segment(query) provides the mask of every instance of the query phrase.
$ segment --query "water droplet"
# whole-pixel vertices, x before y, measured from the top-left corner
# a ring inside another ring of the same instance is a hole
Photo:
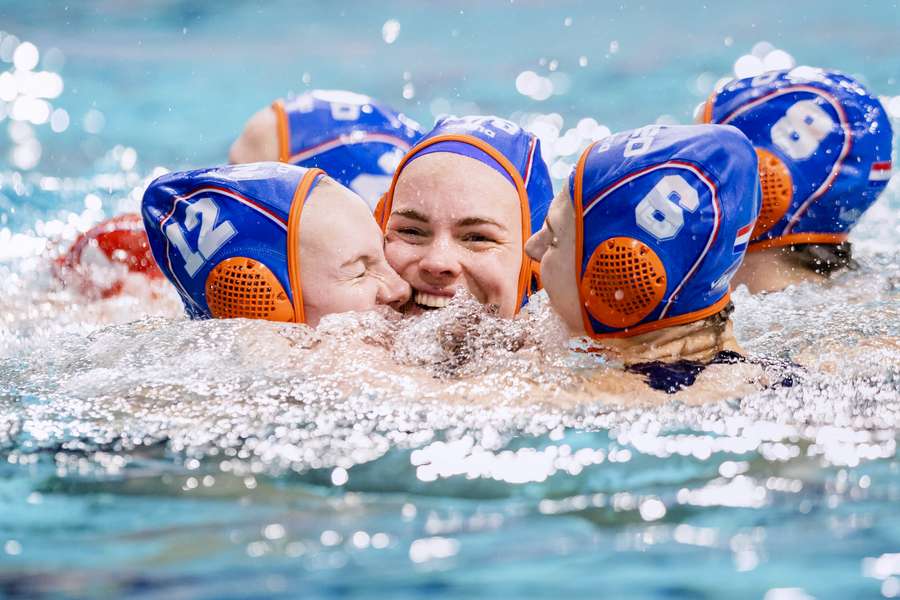
[[[648,521],[658,520],[665,516],[666,512],[666,508],[662,501],[657,498],[652,498],[645,500],[640,504],[639,511],[643,520]]]
[[[336,486],[341,486],[347,483],[349,479],[349,476],[347,470],[341,467],[337,467],[332,471],[331,478],[332,484]]]
[[[35,68],[39,61],[39,52],[36,46],[30,42],[24,42],[17,47],[13,55],[13,63],[16,69],[23,71],[29,71]]]
[[[66,109],[56,108],[51,115],[50,122],[51,130],[56,133],[60,133],[66,130],[69,126],[70,120]]]
[[[278,523],[273,523],[268,525],[263,528],[262,534],[266,539],[271,540],[277,540],[281,539],[285,537],[286,533],[284,526]]]
[[[735,63],[733,69],[736,77],[741,78],[754,77],[763,73],[765,69],[763,62],[759,57],[751,54],[739,57]]]
[[[103,130],[105,123],[105,117],[101,111],[94,109],[90,109],[85,115],[83,119],[83,128],[87,133],[96,134]]]
[[[382,29],[382,36],[385,43],[390,44],[394,43],[397,39],[399,35],[401,27],[399,22],[394,19],[390,19],[384,23]]]
[[[22,550],[22,544],[16,540],[8,540],[4,545],[4,550],[6,554],[14,556],[21,554]]]

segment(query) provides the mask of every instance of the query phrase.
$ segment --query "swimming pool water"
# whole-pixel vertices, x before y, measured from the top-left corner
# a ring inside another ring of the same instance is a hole
[[[64,85],[47,80],[28,89],[49,105],[13,107],[26,88],[7,59],[0,67],[0,170],[0,598],[542,597],[553,598],[851,598],[900,596],[900,465],[896,453],[900,417],[900,179],[896,177],[853,235],[861,267],[821,288],[802,287],[763,297],[736,291],[736,333],[748,351],[760,356],[789,358],[810,366],[797,385],[724,401],[642,406],[598,392],[582,379],[597,366],[561,351],[519,355],[496,348],[506,331],[487,323],[476,334],[475,359],[460,372],[447,374],[435,332],[468,310],[464,303],[419,324],[389,324],[375,317],[336,317],[320,328],[318,346],[299,328],[252,322],[186,322],[170,290],[139,288],[121,298],[91,302],[53,285],[47,256],[102,217],[136,208],[147,180],[163,170],[221,163],[246,118],[276,97],[313,88],[347,88],[382,98],[428,126],[440,112],[493,113],[513,118],[539,132],[555,173],[562,174],[594,135],[654,122],[689,122],[694,108],[742,56],[839,68],[860,78],[884,99],[900,132],[900,11],[895,3],[759,2],[728,6],[705,3],[515,2],[304,4],[283,2],[5,3],[0,6],[0,61],[9,36],[33,43],[42,61],[29,70],[57,73]],[[394,336],[398,347],[345,357],[367,330]],[[539,302],[534,318],[549,349],[558,333]]]

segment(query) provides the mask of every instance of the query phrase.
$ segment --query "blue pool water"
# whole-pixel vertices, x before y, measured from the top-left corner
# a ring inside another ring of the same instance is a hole
[[[0,598],[595,598],[900,598],[900,369],[900,179],[896,177],[853,235],[861,267],[820,288],[802,287],[764,297],[735,292],[737,336],[751,354],[794,359],[808,368],[796,386],[726,399],[689,394],[679,403],[610,395],[585,382],[592,366],[563,352],[528,357],[491,350],[497,331],[480,331],[486,342],[466,371],[448,376],[432,343],[441,322],[393,325],[368,317],[338,318],[320,327],[317,347],[306,332],[265,323],[185,321],[170,290],[138,288],[117,299],[91,302],[56,286],[49,273],[49,256],[102,217],[135,209],[149,177],[167,170],[220,163],[248,116],[277,97],[314,88],[347,88],[381,98],[428,126],[442,112],[492,113],[513,118],[539,133],[555,174],[564,173],[591,136],[654,122],[686,122],[719,79],[740,69],[791,62],[837,68],[859,77],[882,98],[900,132],[900,10],[895,2],[614,3],[586,2],[326,3],[62,2],[0,2],[0,388]],[[365,331],[390,332],[398,345],[389,357],[372,348],[345,360]],[[13,59],[24,70],[58,74],[31,84],[14,72]],[[13,56],[21,41],[33,44],[40,62],[30,67],[28,51]],[[24,95],[41,102],[13,106]]]

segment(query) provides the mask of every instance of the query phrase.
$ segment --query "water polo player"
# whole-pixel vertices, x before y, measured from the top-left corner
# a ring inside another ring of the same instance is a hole
[[[329,90],[315,90],[287,100],[278,100],[251,117],[240,136],[231,147],[229,160],[232,164],[262,161],[277,161],[326,170],[329,175],[364,198],[373,208],[390,184],[393,173],[401,158],[422,135],[419,125],[401,113],[367,96],[347,91]]]
[[[193,318],[248,318],[303,323],[315,326],[325,314],[369,310],[378,305],[400,306],[409,298],[409,286],[390,268],[384,257],[382,235],[365,202],[352,192],[326,176],[321,170],[267,162],[167,174],[155,180],[145,193],[142,207],[144,222],[156,262],[181,295],[187,313]]]
[[[554,199],[542,229],[527,242],[528,253],[541,264],[542,281],[555,311],[560,315],[573,335],[588,336],[619,353],[626,364],[685,359],[706,363],[726,352],[740,352],[731,331],[729,281],[741,264],[760,206],[756,156],[748,139],[735,128],[715,125],[651,126],[624,132],[594,143],[584,151],[564,190]]]
[[[389,186],[394,169],[404,154],[422,136],[418,124],[394,110],[366,96],[350,92],[317,90],[289,100],[279,100],[255,115],[231,149],[231,163],[242,163],[269,160],[287,162],[310,168],[321,168],[338,182],[352,189],[365,199],[372,209]],[[162,277],[153,262],[139,215],[121,215],[99,224],[73,244],[56,263],[55,273],[64,284],[72,285],[86,295],[108,297],[121,292],[126,274]]]
[[[510,122],[499,117],[443,118],[404,158],[398,167],[379,214],[386,237],[385,253],[391,265],[413,288],[413,296],[407,310],[412,312],[445,306],[457,290],[466,289],[483,304],[496,306],[501,316],[512,317],[524,302],[532,283],[532,263],[524,252],[524,242],[542,223],[552,196],[552,188],[547,167],[541,157],[539,139]]]
[[[891,174],[892,131],[884,106],[857,81],[840,73],[800,66],[790,71],[774,71],[752,78],[738,79],[712,95],[705,105],[701,117],[706,122],[732,125],[744,132],[756,148],[763,193],[762,210],[752,234],[748,256],[734,283],[746,283],[751,292],[777,290],[802,281],[821,281],[832,272],[852,264],[848,234],[886,186]]]

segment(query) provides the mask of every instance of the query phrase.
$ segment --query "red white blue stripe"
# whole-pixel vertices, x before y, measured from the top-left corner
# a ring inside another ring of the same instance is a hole
[[[410,144],[404,139],[394,136],[386,134],[356,131],[349,134],[342,135],[291,155],[288,162],[293,163],[301,162],[322,153],[335,148],[343,146],[365,143],[384,143],[400,148],[403,152],[407,152],[410,148]]]
[[[735,253],[739,253],[745,251],[747,247],[751,237],[753,226],[752,222],[737,230],[733,251]]]
[[[876,162],[872,165],[869,176],[869,181],[886,181],[890,179],[892,174],[892,165],[891,161],[879,161],[881,162]]]

